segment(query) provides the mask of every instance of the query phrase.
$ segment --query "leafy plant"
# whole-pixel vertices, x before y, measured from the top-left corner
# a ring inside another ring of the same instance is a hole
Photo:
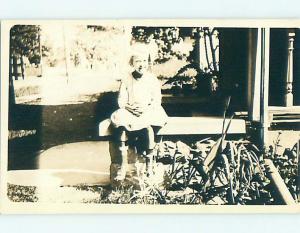
[[[190,86],[189,91],[195,92],[196,90],[199,95],[206,95],[211,94],[216,92],[218,88],[218,79],[219,75],[218,71],[213,71],[206,69],[204,71],[200,69],[198,64],[194,62],[191,62],[184,66],[180,69],[178,71],[174,76],[169,78],[164,84],[165,85],[171,85],[173,89],[177,89],[184,90],[185,86]]]
[[[277,138],[273,141],[273,145],[270,146],[268,156],[273,162],[275,166],[278,170],[281,176],[295,200],[298,200],[299,196],[299,173],[298,175],[299,167],[298,169],[299,163],[299,159],[300,141],[299,139],[292,148],[285,148],[282,153],[280,153],[278,147],[282,147],[280,138],[282,134],[283,133],[279,132]]]
[[[274,201],[271,196],[270,192],[265,188],[269,183],[265,175],[265,171],[262,157],[260,152],[257,147],[248,141],[244,140],[232,141],[227,141],[226,137],[233,115],[226,122],[226,114],[230,101],[230,97],[225,107],[222,134],[218,140],[214,141],[209,138],[198,142],[191,146],[189,146],[181,142],[174,143],[166,141],[161,144],[158,150],[158,161],[170,164],[168,172],[169,189],[182,190],[190,188],[198,192],[202,196],[204,201],[208,202],[214,198],[218,197],[222,204],[259,204],[266,203],[270,204]]]

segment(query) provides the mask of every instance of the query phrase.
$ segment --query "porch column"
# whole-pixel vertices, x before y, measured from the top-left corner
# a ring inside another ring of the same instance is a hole
[[[295,33],[293,32],[289,32],[288,35],[288,58],[287,65],[286,84],[286,90],[284,102],[286,107],[290,107],[293,106],[293,57],[294,43]]]
[[[249,109],[249,119],[253,122],[258,122],[258,133],[259,141],[261,149],[265,149],[268,141],[268,135],[269,119],[268,113],[269,91],[269,58],[270,36],[270,28],[259,28],[257,29],[250,29],[249,33],[248,46],[248,89],[249,95],[248,99]]]
[[[248,75],[247,73],[248,79],[248,104],[249,120],[257,122],[261,121],[260,120],[260,88],[261,82],[260,80],[261,74],[261,29],[249,29],[248,48]]]
[[[262,28],[258,30],[262,31],[261,32],[261,60],[260,89],[260,129],[261,145],[262,149],[266,149],[266,146],[268,142],[268,136],[269,118],[268,114],[269,90],[269,58],[270,36],[270,29],[268,28]]]

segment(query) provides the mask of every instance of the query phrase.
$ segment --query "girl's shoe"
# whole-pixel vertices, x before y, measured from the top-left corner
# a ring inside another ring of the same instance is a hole
[[[116,177],[115,176],[114,180],[119,181],[121,181],[125,179],[128,165],[128,156],[127,158],[128,152],[128,146],[122,145],[119,149],[121,153],[122,160],[121,164],[120,169],[118,169]]]
[[[126,175],[127,168],[127,164],[123,163],[120,168],[121,169],[118,169],[116,177],[113,179],[117,181],[121,181],[125,179]]]
[[[146,155],[146,176],[149,177],[153,176],[153,154],[150,154]]]

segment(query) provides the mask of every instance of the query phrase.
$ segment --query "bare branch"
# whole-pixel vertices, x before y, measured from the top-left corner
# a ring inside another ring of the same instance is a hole
[[[219,47],[219,45],[215,45],[217,46],[213,49],[214,51],[215,52]]]

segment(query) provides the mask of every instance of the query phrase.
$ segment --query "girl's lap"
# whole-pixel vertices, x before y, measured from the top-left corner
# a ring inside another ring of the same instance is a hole
[[[137,116],[133,114],[127,110],[122,108],[117,110],[112,114],[111,119],[115,127],[119,127],[121,126],[125,127],[128,131],[138,130],[149,127],[150,126],[162,126],[166,123],[167,117],[166,113],[165,112],[162,107],[154,109],[154,108],[144,112],[144,113],[139,116]]]

